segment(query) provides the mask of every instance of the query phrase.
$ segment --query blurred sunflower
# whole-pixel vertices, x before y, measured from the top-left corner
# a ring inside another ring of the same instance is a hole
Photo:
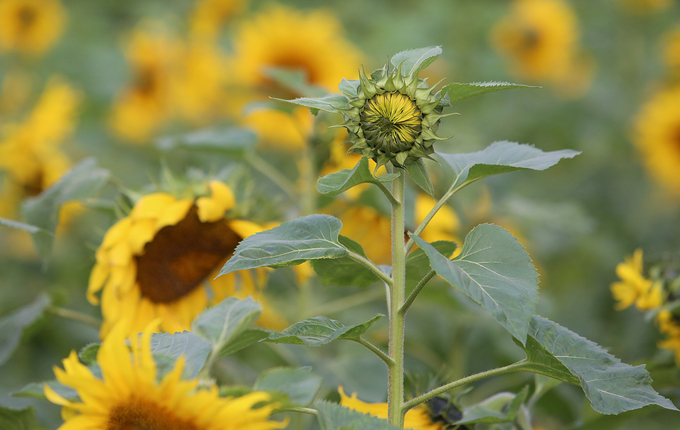
[[[673,351],[676,364],[680,367],[680,319],[667,310],[661,310],[656,316],[656,322],[659,326],[659,330],[662,334],[666,335],[666,339],[657,343],[660,348]]]
[[[196,5],[190,19],[190,30],[192,38],[197,38],[203,41],[211,42],[216,40],[219,34],[221,27],[226,21],[243,10],[245,2],[244,0],[201,0]]]
[[[5,72],[0,89],[0,115],[4,116],[12,114],[21,110],[28,99],[31,91],[31,84],[30,77],[25,73],[20,70],[12,69]]]
[[[172,109],[170,101],[171,87],[171,81],[182,47],[179,41],[165,34],[148,30],[145,25],[134,31],[131,38],[126,51],[127,58],[132,68],[133,82],[123,89],[118,96],[113,106],[110,119],[110,125],[113,131],[120,137],[133,143],[143,143],[153,134],[156,129],[169,119]]]
[[[62,4],[57,0],[0,0],[0,51],[19,51],[27,54],[36,55],[42,54],[56,42],[64,30],[66,19],[66,14]]]
[[[355,65],[361,63],[361,54],[353,45],[344,38],[341,25],[330,12],[320,10],[307,12],[302,12],[277,5],[266,8],[250,20],[243,23],[234,37],[234,56],[233,61],[234,81],[252,88],[264,90],[264,94],[271,95],[275,89],[272,82],[263,72],[266,67],[276,67],[303,71],[309,83],[318,85],[330,92],[335,92],[338,84],[343,78],[350,78],[356,75]]]
[[[674,194],[680,197],[680,176],[677,171],[680,161],[680,86],[662,91],[652,97],[642,108],[637,117],[635,124],[635,133],[634,142],[642,155],[643,161],[650,175]]]
[[[259,109],[254,109],[245,115],[244,123],[255,131],[258,136],[260,144],[263,148],[271,150],[296,152],[304,149],[313,132],[314,118],[308,109],[304,107],[298,107],[290,113],[274,109],[265,108]]]
[[[382,214],[372,207],[360,205],[354,205],[347,208],[340,213],[339,217],[343,225],[341,233],[353,240],[361,244],[368,258],[377,264],[391,264],[392,257],[390,244],[391,232],[391,222],[389,217]]]
[[[449,205],[443,205],[436,213],[420,236],[423,239],[431,243],[437,241],[443,240],[455,242],[460,245],[461,242],[456,233],[461,229],[460,219],[454,210]],[[415,208],[415,218],[416,224],[420,224],[434,207],[436,202],[432,197],[421,194],[416,197]]]
[[[64,370],[54,366],[54,373],[61,383],[76,390],[80,399],[76,401],[67,400],[48,386],[44,387],[45,396],[52,402],[62,406],[62,416],[65,422],[59,429],[119,430],[142,429],[232,430],[251,429],[266,430],[284,428],[288,422],[267,420],[278,404],[271,403],[269,394],[262,392],[253,392],[237,398],[220,398],[217,387],[203,388],[198,379],[182,380],[185,360],[182,356],[176,361],[172,370],[160,378],[150,348],[151,330],[146,330],[140,337],[133,335],[130,340],[132,355],[126,341],[126,331],[118,325],[101,345],[97,353],[97,364],[101,371],[100,378],[80,362],[74,350],[63,362]]]
[[[553,83],[566,96],[578,97],[589,87],[594,66],[590,59],[578,52],[578,25],[576,16],[569,4],[562,0],[516,0],[511,4],[512,12],[497,23],[492,32],[492,42],[496,50],[511,62],[512,72],[522,78],[537,82]]]
[[[6,211],[13,211],[19,202],[25,198],[37,195],[60,178],[70,168],[70,160],[58,147],[72,134],[76,126],[77,109],[80,102],[80,95],[60,78],[52,78],[48,82],[33,111],[22,123],[6,125],[0,144],[0,170],[6,171],[3,191],[0,197],[0,208],[4,207]],[[7,212],[2,216],[9,216]]]
[[[615,307],[619,311],[627,308],[633,304],[639,309],[644,311],[656,308],[662,305],[662,285],[658,282],[654,282],[646,277],[643,272],[643,254],[641,249],[637,249],[634,253],[632,257],[626,257],[625,262],[617,264],[616,272],[621,281],[613,283],[610,288],[614,299],[618,302]]]
[[[620,0],[621,5],[629,12],[634,13],[638,13],[642,14],[659,12],[664,10],[668,8],[672,5],[673,1],[671,0]]]
[[[404,418],[404,429],[421,430],[443,430],[447,428],[447,424],[442,422],[437,422],[430,416],[428,408],[423,405],[420,405],[408,411]],[[344,393],[342,385],[337,389],[341,397],[341,405],[355,411],[365,413],[378,418],[384,419],[388,419],[388,403],[367,403],[357,399],[357,394],[353,392],[350,397]]]
[[[93,304],[100,303],[95,294],[102,289],[101,306],[104,319],[100,334],[104,339],[115,324],[120,322],[126,325],[128,335],[141,331],[149,322],[159,318],[161,330],[171,332],[189,329],[192,320],[209,304],[218,302],[228,296],[243,298],[251,295],[262,304],[264,309],[260,324],[273,329],[281,329],[287,326],[286,322],[264,303],[261,290],[265,283],[264,269],[254,272],[244,271],[214,279],[222,266],[242,239],[261,230],[260,226],[248,221],[225,219],[225,213],[235,205],[231,188],[219,181],[210,181],[207,185],[210,191],[210,196],[176,198],[168,193],[155,193],[144,196],[135,204],[130,214],[116,223],[109,229],[96,253],[96,263],[91,272],[88,289],[88,300]]]
[[[676,28],[665,35],[663,39],[663,53],[664,61],[671,73],[677,77],[680,77],[680,28]]]

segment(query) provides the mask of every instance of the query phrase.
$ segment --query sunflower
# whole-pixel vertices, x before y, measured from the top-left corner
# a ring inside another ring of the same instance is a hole
[[[330,12],[320,10],[307,12],[302,12],[278,5],[269,7],[241,25],[234,38],[234,56],[233,60],[234,82],[256,89],[263,89],[268,96],[272,94],[271,82],[263,72],[266,67],[277,67],[303,71],[309,83],[320,86],[331,92],[335,92],[338,84],[342,78],[349,78],[356,75],[355,64],[361,64],[361,56],[358,50],[344,38],[341,26]]]
[[[430,243],[441,240],[452,241],[461,244],[457,234],[461,227],[460,221],[455,211],[449,205],[443,205],[436,213],[420,236],[422,238]],[[421,194],[416,197],[415,208],[415,219],[417,224],[421,223],[427,215],[434,207],[436,203],[432,197]]]
[[[303,150],[312,134],[314,122],[313,116],[306,107],[298,107],[291,113],[269,108],[255,109],[245,115],[244,123],[255,131],[258,136],[261,146],[269,150],[297,152]]]
[[[662,305],[662,286],[660,282],[654,282],[646,277],[643,272],[643,258],[641,249],[637,249],[634,253],[632,257],[626,257],[625,262],[617,264],[616,272],[621,281],[613,283],[610,288],[613,296],[618,302],[615,308],[618,310],[626,309],[634,303],[638,309],[645,311],[656,308]]]
[[[391,232],[391,223],[390,219],[373,208],[368,206],[356,205],[345,209],[339,216],[343,226],[341,233],[361,244],[367,257],[372,261],[378,264],[390,264],[392,259],[390,242]]]
[[[268,420],[271,413],[277,406],[271,399],[269,393],[255,392],[236,398],[220,398],[217,387],[203,388],[198,379],[181,380],[185,362],[184,357],[180,357],[175,363],[173,369],[164,376],[159,377],[150,346],[152,330],[146,330],[140,337],[132,336],[130,340],[132,355],[126,341],[126,332],[118,325],[100,347],[97,354],[97,363],[102,376],[95,376],[91,369],[79,362],[77,353],[73,350],[67,359],[63,360],[64,370],[54,366],[54,372],[59,382],[76,390],[80,399],[76,401],[67,400],[45,384],[44,391],[49,401],[62,406],[62,416],[65,422],[58,430],[123,430],[136,429],[159,430],[235,430],[239,429],[266,430],[284,428],[288,423]],[[254,406],[264,402],[268,402],[259,408]]]
[[[126,53],[128,60],[132,67],[133,82],[123,89],[114,103],[110,119],[110,125],[113,131],[120,137],[133,143],[143,143],[154,133],[156,129],[169,119],[172,111],[172,105],[170,97],[172,85],[171,80],[183,47],[180,42],[172,37],[157,31],[148,29],[149,24],[145,24],[133,32]]]
[[[65,26],[66,16],[63,6],[58,0],[0,0],[0,51],[18,51],[33,55],[39,55],[43,53],[53,45],[61,35]]]
[[[677,28],[667,33],[663,39],[663,50],[664,62],[672,74],[680,78],[680,28]]]
[[[680,102],[680,86],[662,91],[652,97],[643,107],[637,117],[635,127],[635,137],[634,142],[642,154],[643,161],[649,173],[660,183],[676,196],[680,196],[680,177],[677,166],[680,165]]]
[[[96,263],[91,272],[88,289],[88,300],[93,304],[100,303],[95,293],[101,290],[101,307],[104,321],[99,335],[104,339],[115,323],[122,322],[128,328],[127,335],[139,332],[151,321],[160,318],[160,330],[171,332],[189,329],[192,320],[209,304],[218,302],[228,296],[245,297],[252,295],[262,303],[261,288],[265,282],[263,270],[254,272],[244,271],[215,278],[222,265],[231,255],[237,244],[244,238],[261,230],[259,226],[245,220],[225,220],[225,213],[234,206],[234,197],[230,188],[222,182],[210,181],[207,185],[210,191],[210,196],[179,198],[161,192],[147,195],[138,200],[128,216],[120,220],[109,229],[96,253]],[[263,303],[265,310],[260,324],[275,329],[283,329],[288,325]]]
[[[197,3],[190,19],[190,28],[191,36],[205,41],[212,41],[216,40],[219,34],[222,24],[242,10],[245,2],[244,0],[202,0]]]
[[[429,413],[427,407],[420,405],[408,411],[404,418],[404,429],[421,430],[443,430],[447,428],[445,423],[439,422],[435,422]],[[341,385],[338,389],[341,399],[341,405],[355,411],[365,413],[378,418],[387,419],[388,415],[388,403],[366,403],[357,399],[357,393],[352,393],[351,397],[345,394]]]
[[[28,99],[31,89],[31,81],[29,75],[18,69],[12,69],[5,72],[0,87],[0,115],[4,116],[15,113],[21,110]]]
[[[577,18],[570,5],[562,0],[516,0],[511,4],[512,12],[497,23],[492,32],[492,42],[496,50],[510,61],[513,73],[524,79],[555,84],[567,95],[577,96],[583,93],[589,85],[594,67],[593,61],[579,52],[578,38],[579,38]]]
[[[655,319],[661,333],[667,336],[666,339],[658,343],[658,346],[663,349],[667,349],[674,352],[676,365],[680,365],[680,320],[668,310],[662,310],[657,314]]]

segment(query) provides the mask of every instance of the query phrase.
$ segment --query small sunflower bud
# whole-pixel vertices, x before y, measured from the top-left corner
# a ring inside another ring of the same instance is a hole
[[[440,104],[441,94],[433,94],[433,87],[429,87],[424,79],[418,79],[417,72],[403,77],[401,66],[395,70],[385,67],[375,71],[369,76],[360,70],[360,79],[356,96],[349,99],[350,109],[341,111],[346,120],[343,126],[347,128],[353,145],[349,151],[371,157],[379,166],[390,162],[397,167],[403,167],[423,157],[427,157],[434,152],[432,145],[435,140],[444,140],[436,134],[442,114]]]

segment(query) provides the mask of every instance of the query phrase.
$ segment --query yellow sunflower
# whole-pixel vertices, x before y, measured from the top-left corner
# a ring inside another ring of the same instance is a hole
[[[114,103],[110,119],[110,125],[113,131],[120,137],[133,143],[144,143],[170,116],[172,109],[170,96],[172,85],[171,81],[182,47],[179,41],[161,32],[148,29],[151,24],[144,24],[133,33],[126,51],[126,55],[132,68],[133,82],[123,89]]]
[[[342,385],[337,389],[341,397],[341,405],[355,411],[365,413],[378,418],[384,419],[388,419],[388,403],[367,403],[357,399],[357,394],[353,392],[350,397],[344,393]],[[421,430],[444,430],[446,427],[444,423],[438,422],[433,422],[428,410],[425,406],[421,405],[408,411],[405,416],[404,421],[404,429]]]
[[[291,114],[275,109],[257,109],[250,112],[245,116],[244,123],[255,131],[258,136],[260,144],[265,149],[280,151],[289,151],[293,152],[303,150],[312,134],[314,122],[314,118],[307,108],[302,107],[298,107]]]
[[[372,261],[378,264],[391,264],[391,223],[390,218],[382,214],[375,209],[367,206],[358,205],[356,206],[351,206],[343,211],[339,216],[343,225],[341,234],[348,237],[361,244],[368,258]]]
[[[267,430],[284,428],[287,423],[267,419],[278,405],[270,402],[270,394],[262,392],[255,392],[236,398],[220,398],[217,387],[203,388],[198,379],[182,380],[185,360],[182,356],[176,361],[173,369],[157,382],[157,370],[150,347],[151,330],[145,331],[139,339],[135,334],[130,340],[132,355],[126,341],[126,331],[116,327],[98,350],[97,363],[101,371],[101,377],[95,376],[89,368],[79,362],[77,353],[73,351],[63,362],[64,370],[54,366],[54,372],[59,382],[76,390],[80,398],[79,402],[67,400],[46,385],[43,390],[50,401],[62,407],[62,416],[65,422],[58,430],[127,430],[136,429],[159,430]]]
[[[100,303],[95,293],[101,290],[101,307],[104,320],[100,333],[103,339],[117,322],[124,324],[129,335],[139,332],[151,321],[160,318],[160,330],[171,332],[189,329],[192,320],[209,304],[218,302],[229,296],[244,298],[250,295],[263,304],[264,312],[259,324],[274,329],[284,329],[288,324],[264,303],[260,293],[265,281],[263,270],[254,272],[244,271],[215,278],[223,264],[231,255],[239,241],[261,230],[259,226],[245,220],[225,220],[225,213],[234,206],[234,197],[230,187],[218,181],[210,181],[208,185],[210,196],[178,198],[166,193],[156,193],[145,196],[137,202],[128,216],[120,220],[109,229],[96,253],[96,263],[91,272],[88,289],[88,300],[93,304]]]
[[[515,0],[511,6],[512,10],[510,14],[497,23],[492,32],[492,42],[496,50],[508,59],[511,64],[512,72],[521,78],[536,82],[544,82],[554,84],[566,95],[577,96],[583,93],[590,83],[594,66],[593,61],[579,52],[578,40],[579,36],[577,18],[570,5],[563,0]]]
[[[234,52],[233,64],[234,82],[251,87],[263,89],[266,95],[272,95],[272,84],[263,72],[266,67],[277,67],[303,71],[306,75],[308,82],[321,86],[330,92],[336,92],[338,83],[344,78],[356,77],[355,65],[361,63],[361,53],[345,38],[340,24],[330,12],[321,10],[306,12],[297,11],[280,5],[274,5],[265,9],[241,25],[234,38]]]
[[[680,77],[680,28],[677,28],[667,33],[663,39],[663,55],[665,64],[673,75]]]
[[[658,346],[663,349],[673,350],[676,364],[680,366],[680,322],[669,310],[661,310],[656,316],[656,321],[659,327],[659,331],[667,337],[665,340],[659,342]]]
[[[636,307],[641,310],[648,310],[656,308],[662,305],[662,292],[660,283],[654,283],[643,275],[643,254],[641,249],[636,249],[632,257],[626,257],[625,262],[617,264],[616,272],[621,281],[613,283],[610,288],[614,299],[618,302],[615,307],[618,310],[623,310],[635,303]]]
[[[245,0],[200,0],[197,4],[190,19],[190,29],[192,37],[207,41],[214,41],[218,37],[222,24],[232,17],[237,14],[244,8]]]
[[[643,107],[637,117],[635,125],[635,143],[641,153],[645,166],[650,174],[654,178],[676,196],[680,196],[680,176],[677,169],[680,164],[680,101],[680,86],[662,91],[653,96]]]
[[[441,240],[452,241],[459,244],[461,243],[457,235],[461,227],[460,221],[455,211],[449,205],[444,205],[436,213],[420,236],[422,238],[430,243]],[[420,224],[431,210],[435,207],[436,202],[432,197],[421,194],[416,197],[415,208],[415,218],[416,224]]]
[[[42,54],[56,42],[63,32],[66,20],[66,14],[62,4],[57,0],[0,0],[0,51],[19,51],[27,54],[36,55]]]

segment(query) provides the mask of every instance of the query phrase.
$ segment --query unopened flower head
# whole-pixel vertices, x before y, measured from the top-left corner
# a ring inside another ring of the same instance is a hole
[[[363,154],[371,158],[380,166],[391,162],[394,166],[401,167],[434,153],[433,142],[444,139],[436,135],[440,119],[446,115],[442,114],[442,95],[433,93],[434,87],[430,87],[424,79],[419,79],[417,71],[404,76],[401,66],[395,69],[387,66],[372,73],[370,77],[360,72],[360,80],[357,89],[357,95],[349,99],[349,107],[341,111],[347,121],[343,124],[348,130],[352,145],[350,152]]]

